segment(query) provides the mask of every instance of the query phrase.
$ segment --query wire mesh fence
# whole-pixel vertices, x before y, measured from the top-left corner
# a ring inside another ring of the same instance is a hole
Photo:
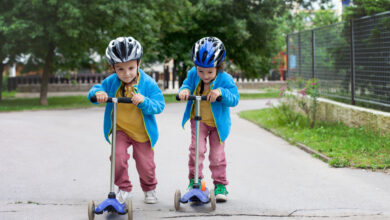
[[[318,80],[321,95],[351,100],[353,104],[357,101],[370,103],[390,107],[390,11],[372,16],[356,19],[349,22],[343,22],[302,32],[287,35],[288,61],[288,77],[301,77],[305,79],[314,78]]]

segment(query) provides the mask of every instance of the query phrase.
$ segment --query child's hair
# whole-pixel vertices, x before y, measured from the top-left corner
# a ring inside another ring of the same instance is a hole
[[[115,73],[116,72],[115,69],[115,64],[113,64],[112,67],[112,72]],[[140,60],[142,59],[137,59],[137,66],[139,66]]]
[[[223,72],[224,70],[224,62],[221,62],[216,68],[217,72],[216,74],[220,73],[218,72]],[[201,81],[201,85],[200,94],[202,94],[204,90],[204,83],[202,79]]]
[[[223,60],[216,68],[217,68],[217,75],[219,72],[223,72],[225,67]]]

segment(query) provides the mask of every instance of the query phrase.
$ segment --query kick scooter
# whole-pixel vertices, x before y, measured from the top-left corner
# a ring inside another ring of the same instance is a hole
[[[195,117],[196,125],[196,138],[195,161],[195,166],[194,183],[192,189],[191,189],[181,197],[181,193],[179,189],[175,191],[174,201],[174,205],[177,212],[180,208],[180,203],[187,203],[188,201],[203,204],[210,202],[212,210],[216,210],[216,201],[215,197],[214,190],[209,190],[206,186],[205,181],[202,181],[201,186],[199,186],[198,177],[199,152],[199,128],[201,119],[200,112],[200,104],[201,100],[207,100],[207,96],[196,96],[190,95],[188,100],[196,100],[196,113]],[[222,96],[217,97],[217,101],[222,101]],[[178,94],[176,100],[180,101]]]
[[[112,213],[116,213],[122,215],[128,214],[128,220],[133,220],[132,200],[128,200],[122,204],[116,199],[116,195],[114,191],[114,184],[113,186],[115,171],[115,160],[116,130],[116,126],[117,104],[120,103],[132,103],[131,98],[126,97],[114,98],[109,97],[107,102],[113,103],[113,123],[112,130],[111,153],[111,168],[110,189],[110,193],[108,194],[108,198],[101,203],[96,207],[94,201],[91,201],[88,206],[88,214],[89,220],[94,220],[95,214],[101,214],[105,211]],[[90,98],[92,102],[97,102],[96,95]]]

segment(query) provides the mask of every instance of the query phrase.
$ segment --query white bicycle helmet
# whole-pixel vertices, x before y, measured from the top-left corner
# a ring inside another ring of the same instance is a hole
[[[113,65],[117,63],[127,62],[128,61],[141,59],[143,51],[140,43],[132,37],[118,37],[110,42],[106,50],[106,59],[110,65]]]

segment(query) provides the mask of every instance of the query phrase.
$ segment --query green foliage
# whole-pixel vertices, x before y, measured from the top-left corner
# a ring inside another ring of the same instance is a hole
[[[281,123],[296,125],[300,124],[303,122],[299,116],[300,115],[294,111],[298,108],[305,113],[306,117],[309,119],[308,123],[310,128],[314,128],[316,121],[316,116],[318,108],[318,104],[319,90],[318,83],[316,79],[312,79],[306,80],[301,77],[293,77],[287,80],[287,86],[282,87],[280,90],[279,99],[279,103],[276,107],[269,103],[269,105],[275,111],[282,115],[279,119]]]
[[[351,6],[345,8],[344,15],[343,13],[344,18],[348,20],[356,18],[364,17],[365,16],[372,15],[390,10],[390,1],[388,0],[353,0]]]
[[[243,70],[246,76],[259,76],[268,72],[271,65],[271,57],[283,47],[280,38],[284,37],[279,31],[279,18],[297,3],[309,8],[315,1],[293,0],[229,0],[225,1],[217,0],[142,0],[87,0],[83,1],[73,0],[0,0],[0,19],[0,61],[9,56],[9,63],[14,62],[16,56],[22,54],[29,54],[29,64],[30,70],[44,69],[44,79],[49,74],[53,73],[85,68],[93,64],[97,66],[99,70],[108,70],[92,60],[91,55],[97,53],[104,56],[106,46],[110,40],[119,36],[132,36],[139,40],[144,48],[144,63],[159,60],[175,59],[175,66],[182,77],[192,64],[189,57],[191,48],[195,41],[206,36],[216,36],[222,39],[227,49],[227,61],[232,61],[238,67]],[[42,86],[47,87],[44,80]],[[329,0],[321,0],[322,3]]]
[[[320,10],[315,12],[314,17],[311,21],[312,21],[313,25],[313,27],[320,27],[330,25],[338,22],[338,19],[334,11],[332,10]]]
[[[189,67],[193,65],[190,59],[190,52],[193,45],[198,39],[207,36],[215,36],[221,39],[224,43],[227,49],[227,64],[231,61],[241,70],[246,77],[260,76],[266,74],[272,66],[272,57],[281,50],[284,44],[284,35],[280,31],[281,21],[280,17],[287,13],[288,9],[292,8],[292,3],[296,3],[304,5],[304,7],[310,7],[314,1],[276,0],[255,1],[251,0],[229,0],[225,1],[215,0],[190,0],[183,1],[175,0],[167,2],[159,0],[156,4],[151,5],[164,11],[155,15],[161,23],[161,27],[160,32],[162,45],[160,57],[166,57],[175,59],[175,65],[178,69],[179,74],[184,77]],[[171,13],[163,13],[168,10]]]

